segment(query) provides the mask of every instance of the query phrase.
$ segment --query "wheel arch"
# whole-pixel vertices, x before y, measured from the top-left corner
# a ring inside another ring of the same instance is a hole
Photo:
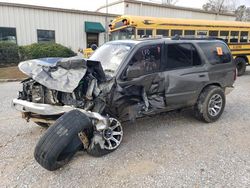
[[[247,64],[249,64],[249,60],[246,55],[238,55],[233,59],[242,58],[243,58]]]
[[[223,89],[223,87],[220,83],[216,82],[212,82],[214,83],[209,83],[204,86],[200,91],[197,97],[196,102],[199,98],[199,97],[203,91],[207,88],[211,86],[217,86]]]

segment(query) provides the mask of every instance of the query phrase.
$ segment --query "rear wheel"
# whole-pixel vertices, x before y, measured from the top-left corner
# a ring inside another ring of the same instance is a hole
[[[208,87],[204,89],[200,95],[194,108],[195,115],[197,118],[198,119],[204,121],[208,123],[216,121],[220,117],[224,110],[226,100],[225,99],[225,95],[223,89],[217,86],[208,86]]]
[[[48,170],[52,171],[57,169],[69,162],[69,161],[77,151],[83,147],[82,141],[80,140],[79,135],[80,132],[84,132],[88,135],[91,135],[92,128],[92,124],[90,120],[86,115],[81,112],[77,110],[73,110],[63,115],[56,121],[54,125],[49,127],[48,129],[38,142],[35,148],[34,156],[37,162],[43,167]]]
[[[244,74],[246,70],[246,63],[245,59],[241,57],[237,57],[235,60],[236,67],[238,72],[238,76],[240,76]]]

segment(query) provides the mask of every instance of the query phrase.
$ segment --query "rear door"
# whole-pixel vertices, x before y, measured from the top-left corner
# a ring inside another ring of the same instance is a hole
[[[233,64],[233,59],[230,51],[226,44],[220,41],[210,41],[205,42],[202,42],[198,43],[199,47],[201,48],[203,53],[206,58],[209,65],[209,72],[210,82],[214,83],[218,83],[223,87],[232,86],[234,82],[236,74],[235,72],[236,68],[234,62]]]
[[[196,47],[191,43],[175,43],[171,44],[165,43],[165,59],[163,68],[165,77],[165,102],[169,109],[174,109],[187,106],[193,105],[196,101],[202,87],[205,82],[209,81],[208,75],[204,61],[200,56],[198,52]]]

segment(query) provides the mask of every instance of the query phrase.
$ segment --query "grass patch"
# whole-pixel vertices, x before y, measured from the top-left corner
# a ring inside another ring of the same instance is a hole
[[[0,68],[0,79],[22,79],[27,77],[27,75],[23,74],[18,68],[17,66],[12,66],[14,67],[8,67]]]

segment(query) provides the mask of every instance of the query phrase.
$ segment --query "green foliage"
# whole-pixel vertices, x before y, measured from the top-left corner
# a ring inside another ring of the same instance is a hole
[[[18,47],[17,44],[8,42],[0,42],[0,64],[6,64],[4,65],[11,63],[18,63],[19,61]]]
[[[21,60],[34,59],[48,57],[71,57],[76,55],[72,50],[66,47],[59,44],[53,43],[35,43],[33,44],[19,47],[20,56]]]

